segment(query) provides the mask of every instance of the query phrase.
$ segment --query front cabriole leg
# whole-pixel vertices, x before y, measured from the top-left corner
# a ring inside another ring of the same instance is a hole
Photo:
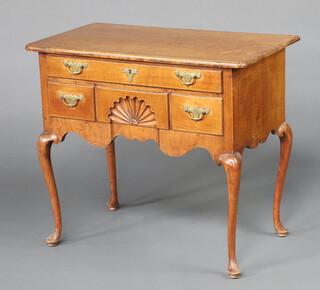
[[[50,236],[45,240],[48,246],[52,247],[57,245],[60,239],[62,230],[62,226],[61,213],[59,199],[56,185],[52,166],[50,153],[52,144],[59,142],[59,138],[55,135],[51,133],[47,132],[43,132],[40,136],[38,140],[37,151],[38,149],[38,156],[40,164],[46,184],[49,194],[52,206],[53,213],[54,217],[54,231],[51,236]]]
[[[228,259],[228,272],[231,278],[239,278],[241,271],[237,265],[235,245],[236,239],[237,210],[238,208],[238,197],[240,185],[241,172],[242,166],[242,158],[241,154],[237,152],[233,154],[221,154],[217,159],[218,165],[223,165],[225,169],[227,177],[228,189]]]
[[[284,237],[288,235],[288,230],[282,224],[280,218],[280,206],[282,194],[286,173],[291,151],[292,143],[292,131],[290,125],[285,122],[278,128],[277,134],[280,139],[280,157],[277,177],[274,196],[274,203],[273,214],[274,226],[279,237]]]

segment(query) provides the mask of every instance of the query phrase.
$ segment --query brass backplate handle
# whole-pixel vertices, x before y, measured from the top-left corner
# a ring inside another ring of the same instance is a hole
[[[194,108],[189,107],[186,105],[184,105],[183,108],[184,110],[187,114],[189,118],[195,121],[197,121],[202,120],[205,114],[209,114],[210,113],[210,109],[208,108],[204,108],[192,107]]]
[[[122,71],[122,73],[128,74],[127,75],[128,79],[131,83],[133,80],[133,76],[136,74],[138,74],[138,69],[126,68],[125,67]]]
[[[82,95],[78,95],[64,94],[60,92],[59,91],[59,96],[60,98],[63,102],[63,104],[69,107],[73,107],[77,106],[78,102],[83,100],[83,96]]]
[[[69,72],[73,74],[73,75],[77,75],[81,73],[82,71],[82,69],[86,69],[88,66],[88,64],[87,63],[73,62],[69,62],[68,60],[64,60],[63,63],[67,68]]]
[[[195,80],[201,78],[202,74],[200,72],[196,73],[183,72],[181,73],[180,74],[179,70],[175,70],[174,73],[179,79],[181,83],[187,86],[193,85],[195,82]]]

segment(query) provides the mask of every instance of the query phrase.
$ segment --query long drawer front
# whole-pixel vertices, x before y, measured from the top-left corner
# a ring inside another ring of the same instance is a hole
[[[146,86],[186,90],[222,93],[222,71],[218,70],[193,69],[185,68],[127,63],[106,61],[58,57],[52,56],[48,56],[46,60],[47,64],[47,76],[87,80],[125,84]]]

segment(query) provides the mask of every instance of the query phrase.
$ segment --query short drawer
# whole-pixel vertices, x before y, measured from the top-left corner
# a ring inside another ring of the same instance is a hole
[[[144,126],[168,129],[168,96],[164,93],[160,93],[133,91],[107,88],[101,87],[97,87],[96,94],[97,92],[97,119],[101,122],[106,122],[117,123],[135,126]]]
[[[50,111],[50,116],[62,117],[74,119],[79,119],[93,121],[95,120],[94,99],[94,86],[88,86],[65,84],[61,83],[49,82],[48,85],[48,91]]]
[[[78,79],[116,83],[167,88],[200,91],[204,91],[218,93],[222,93],[222,70],[216,70],[194,69],[175,67],[138,64],[132,63],[125,63],[106,61],[69,58],[56,57],[52,56],[48,56],[46,61],[47,63],[47,72],[48,76]]]
[[[171,101],[171,119],[172,129],[175,130],[204,133],[218,135],[223,135],[223,99],[221,98],[197,97],[193,96],[177,95],[173,94]]]

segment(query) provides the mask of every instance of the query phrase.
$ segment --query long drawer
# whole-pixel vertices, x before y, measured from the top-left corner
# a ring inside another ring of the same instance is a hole
[[[216,93],[222,93],[222,70],[216,70],[194,69],[174,67],[137,64],[133,63],[115,62],[88,59],[48,56],[46,60],[47,64],[47,76],[107,82],[125,84],[147,86],[187,90],[211,92]]]

